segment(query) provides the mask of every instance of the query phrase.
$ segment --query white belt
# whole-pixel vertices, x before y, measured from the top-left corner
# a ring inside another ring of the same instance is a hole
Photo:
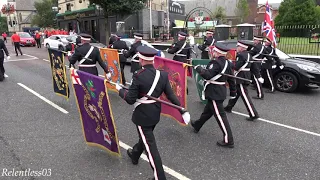
[[[87,65],[83,64],[80,64],[77,66],[82,67],[96,67],[96,64]]]
[[[124,53],[118,53],[119,55]]]
[[[184,54],[174,54],[177,56],[187,56]]]
[[[139,63],[139,60],[132,59],[133,62],[135,62]]]
[[[202,98],[201,96],[202,100],[205,100],[205,91],[207,87],[207,85],[211,84],[220,85],[225,85],[225,82],[220,82],[211,80],[207,80],[209,81],[206,81],[206,83],[203,89],[202,94]]]
[[[136,102],[138,102],[142,104],[151,104],[157,102],[154,100],[149,100],[137,99]]]
[[[245,68],[240,71],[250,71],[250,68]]]

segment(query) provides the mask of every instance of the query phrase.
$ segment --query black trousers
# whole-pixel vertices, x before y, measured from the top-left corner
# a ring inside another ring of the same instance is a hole
[[[4,57],[3,57],[1,58],[0,59],[0,73],[3,74],[5,73],[4,64]]]
[[[40,39],[35,39],[37,44],[37,47],[40,48],[41,48],[41,43]]]
[[[253,75],[253,80],[254,86],[256,89],[257,93],[257,97],[262,98],[264,98],[264,93],[262,88],[262,84],[260,83],[255,75]]]
[[[5,37],[4,37],[4,42],[8,43],[7,42],[7,38]]]
[[[262,73],[267,75],[265,76],[267,77],[271,87],[270,86],[271,90],[271,91],[275,91],[274,82],[273,75],[272,77],[273,71],[273,69],[262,69]]]
[[[20,47],[20,43],[18,42],[14,42],[15,51],[17,56],[18,56],[18,50],[22,56],[22,54],[23,54]]]
[[[246,107],[250,117],[259,117],[258,113],[253,105],[253,104],[250,97],[249,98],[247,87],[249,85],[237,84],[237,95],[235,99],[230,99],[226,108],[231,110],[235,105],[241,95],[241,97]]]
[[[124,72],[125,64],[127,63],[123,62],[120,62],[120,66],[122,79],[123,85],[126,85],[126,81]]]
[[[234,142],[232,133],[231,128],[228,121],[227,116],[224,110],[223,104],[223,100],[208,100],[208,102],[205,107],[203,112],[200,117],[200,119],[194,122],[194,126],[193,126],[196,130],[200,130],[201,128],[207,120],[209,120],[213,114],[220,128],[223,133],[224,137],[224,142],[226,143],[230,143],[232,144]]]
[[[155,179],[162,180],[166,180],[165,173],[162,165],[162,161],[159,153],[157,147],[155,139],[153,132],[155,125],[153,126],[137,126],[138,133],[139,135],[139,139],[138,143],[134,145],[132,152],[133,158],[137,160],[139,159],[144,150],[145,150],[146,153],[149,160],[150,165],[154,172],[154,175]]]

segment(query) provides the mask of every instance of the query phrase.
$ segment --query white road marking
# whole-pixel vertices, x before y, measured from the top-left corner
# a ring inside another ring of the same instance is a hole
[[[24,55],[35,59],[39,59],[37,57],[30,55],[26,54],[22,54]]]
[[[36,58],[29,59],[31,58],[27,59],[19,59],[7,60],[3,61],[6,62],[10,62],[21,61],[25,61],[38,60],[38,58],[34,59]]]
[[[47,103],[60,111],[65,114],[68,114],[68,111],[67,111],[54,103],[42,96],[33,90],[21,83],[16,83],[20,86],[27,90],[33,94]]]
[[[258,118],[257,120],[272,124],[282,127],[294,130],[308,134],[320,137],[320,134],[318,133],[313,132],[305,130],[291,126],[283,124],[268,120],[262,118]],[[234,111],[232,111],[232,113],[243,116],[248,117],[249,117],[249,115]]]
[[[3,75],[5,76],[3,77],[8,78],[8,75],[6,74]]]
[[[163,164],[164,171],[174,177],[180,180],[190,180],[190,179],[183,175],[175,171],[164,165]],[[119,141],[119,145],[126,150],[128,150],[129,148],[133,148],[131,147],[130,146],[126,144],[121,141]],[[149,162],[149,161],[146,155],[144,154],[142,154],[140,158],[148,162]]]

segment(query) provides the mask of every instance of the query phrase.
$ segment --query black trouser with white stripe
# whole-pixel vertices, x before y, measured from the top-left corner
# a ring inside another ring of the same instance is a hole
[[[259,117],[258,113],[253,105],[253,104],[250,97],[249,98],[248,93],[247,86],[249,85],[237,84],[237,95],[235,99],[230,99],[226,108],[231,110],[235,105],[239,97],[241,96],[242,99],[249,113],[249,116],[252,117]]]
[[[273,75],[272,77],[273,71],[273,69],[262,69],[263,73],[266,73],[267,77],[271,87],[271,91],[273,92],[275,90],[273,80]]]
[[[155,139],[153,132],[155,125],[153,126],[137,126],[139,137],[139,142],[133,146],[132,154],[134,159],[137,160],[139,159],[144,149],[146,153],[149,160],[150,165],[154,172],[154,174],[155,180],[166,180],[165,173],[162,165],[162,161],[159,153],[157,147]]]
[[[262,98],[264,98],[264,93],[262,88],[262,84],[258,81],[258,78],[254,75],[253,74],[253,79],[254,85],[256,88],[257,93],[257,97]]]
[[[194,122],[193,126],[196,130],[200,130],[204,123],[212,117],[212,115],[214,115],[217,122],[218,123],[221,130],[223,132],[224,138],[223,138],[225,143],[228,143],[233,144],[233,138],[231,129],[228,121],[227,116],[224,110],[223,104],[223,100],[208,100],[203,112],[200,117],[200,119]]]

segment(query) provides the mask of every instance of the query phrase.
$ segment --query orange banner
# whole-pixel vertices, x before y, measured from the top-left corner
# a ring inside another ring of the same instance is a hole
[[[101,48],[100,50],[100,54],[103,61],[106,61],[108,65],[108,69],[111,74],[111,81],[120,84],[122,84],[121,72],[119,59],[119,55],[117,50],[115,49],[105,48]],[[115,86],[110,84],[111,83],[107,83],[107,87],[109,90],[116,91],[116,90]]]

